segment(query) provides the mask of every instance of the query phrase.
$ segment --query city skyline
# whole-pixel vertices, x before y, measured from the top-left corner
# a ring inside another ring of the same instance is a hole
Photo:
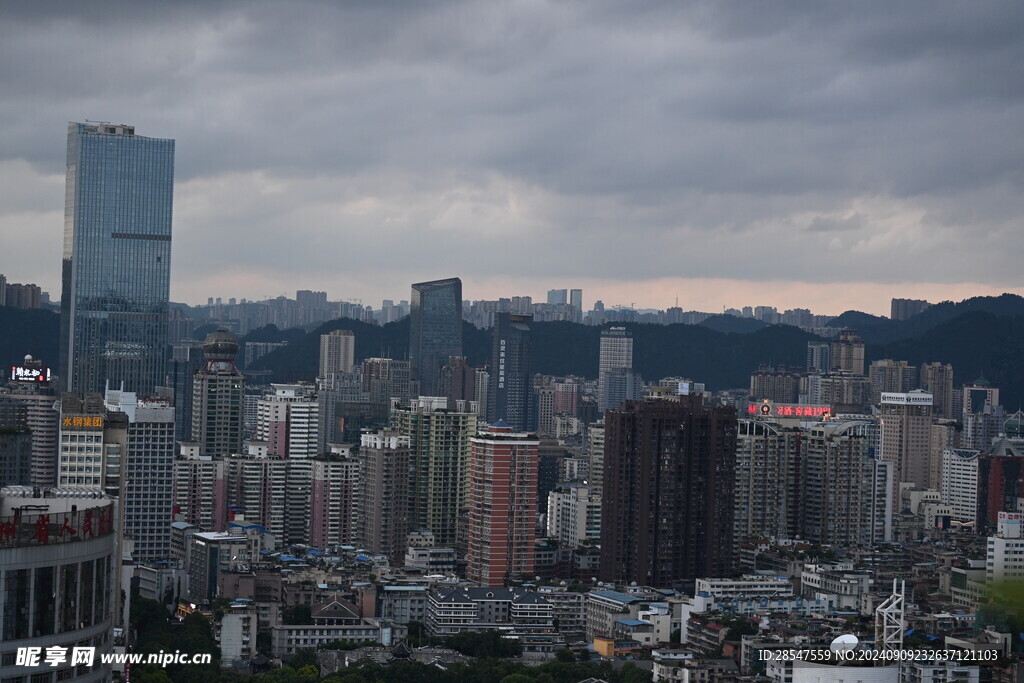
[[[36,255],[0,263],[10,280],[58,291],[63,189],[61,126],[84,117],[136,124],[149,135],[179,140],[171,299],[196,303],[211,294],[259,299],[302,286],[369,301],[402,296],[396,282],[426,281],[456,272],[474,298],[575,286],[610,305],[672,306],[711,311],[753,303],[837,313],[853,308],[883,315],[892,296],[937,301],[1024,290],[1014,256],[1023,246],[1019,161],[1008,141],[1021,138],[1020,44],[1010,27],[1020,25],[1022,8],[1000,4],[915,3],[825,8],[652,4],[640,12],[585,3],[512,5],[510,11],[455,1],[407,8],[258,4],[166,7],[124,2],[86,9],[11,2],[0,30],[0,74],[7,125],[0,135],[0,253]],[[117,79],[74,58],[86,50],[96,63],[118,64]]]

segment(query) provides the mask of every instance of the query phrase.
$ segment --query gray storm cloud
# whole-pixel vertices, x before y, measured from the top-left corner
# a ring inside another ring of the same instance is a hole
[[[0,35],[0,190],[0,254],[11,252],[27,228],[56,251],[30,277],[57,289],[65,122],[87,118],[133,122],[140,134],[177,139],[174,289],[196,301],[230,278],[245,282],[256,273],[295,286],[333,281],[398,294],[392,283],[451,273],[537,278],[663,278],[683,275],[747,280],[980,282],[1009,288],[1024,285],[1017,257],[1024,249],[1021,154],[1024,90],[1024,7],[1014,3],[689,3],[523,2],[326,3],[4,3]]]

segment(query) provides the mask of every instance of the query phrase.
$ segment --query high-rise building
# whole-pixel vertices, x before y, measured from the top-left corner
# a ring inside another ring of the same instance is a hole
[[[959,417],[954,413],[953,365],[935,362],[922,364],[920,371],[919,388],[933,395],[933,416],[955,419]]]
[[[704,406],[701,394],[627,403],[619,409],[606,412],[600,578],[619,584],[637,583],[661,588],[702,576],[728,576],[733,570],[733,519],[737,421],[735,408]]]
[[[899,392],[882,394],[880,407],[882,458],[893,466],[893,492],[898,493],[898,484],[911,482],[921,488],[927,487],[930,480],[932,410],[932,395],[916,389],[906,393]]]
[[[278,458],[308,458],[318,455],[319,405],[309,386],[298,384],[273,384],[275,394],[258,400],[257,439],[268,444],[268,456]]]
[[[594,496],[588,485],[576,483],[565,483],[549,493],[546,502],[547,517],[546,522],[547,535],[557,540],[562,548],[573,549],[586,542],[600,542],[601,514],[601,502],[599,497]]]
[[[977,520],[979,533],[986,529],[995,528],[1000,511],[1017,509],[1018,500],[1024,499],[1024,440],[1019,433],[1014,436],[999,438],[978,456],[978,468],[977,483],[978,507]],[[1021,417],[1010,418],[1019,425]]]
[[[164,382],[168,323],[174,159],[174,140],[137,136],[133,126],[89,123],[68,123],[65,223],[61,307],[62,354],[59,375],[66,389],[80,395],[103,391],[106,381],[146,396]]]
[[[874,456],[872,441],[873,423],[868,420],[839,422],[826,422],[813,426],[809,432],[804,458],[802,537],[815,543],[846,547],[866,547],[890,540],[892,517],[892,465]]]
[[[341,372],[350,373],[353,369],[355,357],[355,334],[349,330],[335,330],[327,334],[321,335],[320,340],[320,351],[319,376],[324,378],[328,375]]]
[[[554,414],[576,415],[580,390],[580,383],[570,380],[565,382],[555,382],[554,387],[553,405],[552,409]]]
[[[534,388],[534,404],[536,407],[536,416],[537,434],[545,436],[551,436],[555,435],[555,424],[554,401],[555,390],[551,384]]]
[[[409,360],[412,381],[418,382],[418,395],[437,396],[438,370],[451,357],[463,356],[462,345],[462,283],[458,277],[413,284],[410,305],[410,333]]]
[[[63,393],[61,400],[58,469],[58,485],[62,488],[71,488],[101,490],[114,497],[118,496],[120,487],[122,451],[121,445],[115,442],[109,433],[102,394],[88,393],[84,400],[71,393]]]
[[[574,322],[581,323],[583,322],[583,316],[582,289],[570,289],[570,303],[574,309],[574,315],[575,317]]]
[[[410,365],[408,361],[401,361],[388,358],[368,358],[363,361],[362,368],[362,389],[368,396],[369,402],[389,406],[393,400],[406,401],[410,398],[411,393],[410,382]]]
[[[399,562],[404,556],[408,534],[409,466],[410,451],[408,438],[395,431],[382,430],[376,433],[362,435],[359,455],[360,465],[359,511],[361,527],[359,538],[361,544],[371,551],[388,555],[393,562]]]
[[[243,513],[246,521],[260,526],[284,544],[309,543],[309,528],[313,463],[311,459],[286,459],[259,457],[225,457],[226,501],[228,505],[228,522],[238,513]]]
[[[636,398],[634,384],[631,379],[633,363],[633,337],[625,327],[613,327],[602,331],[600,341],[598,392],[598,410],[602,413],[608,410],[617,408],[624,401]]]
[[[871,403],[876,404],[880,401],[881,393],[905,393],[917,388],[918,374],[917,367],[911,365],[906,361],[896,361],[889,359],[881,359],[871,363],[869,368],[868,375],[871,386]]]
[[[1000,390],[983,377],[980,377],[972,383],[963,387],[962,410],[961,420],[963,427],[961,447],[987,451],[991,445],[993,440],[1000,432],[1006,418],[1005,412],[1000,403]]]
[[[192,428],[191,441],[199,445],[201,454],[207,456],[225,456],[242,453],[244,377],[235,364],[239,346],[236,338],[224,329],[209,333],[203,345],[205,362],[193,377],[192,394]]]
[[[960,449],[961,426],[956,420],[940,418],[933,420],[930,432],[929,478],[926,488],[942,491],[945,453],[948,449]]]
[[[319,549],[340,545],[350,545],[356,543],[356,528],[355,524],[356,504],[355,498],[358,488],[359,462],[350,452],[325,454],[312,460],[312,475],[310,505],[310,524],[309,543]]]
[[[531,418],[532,383],[531,366],[531,330],[532,316],[499,312],[496,316],[493,334],[491,368],[492,376],[488,401],[488,418],[494,421],[503,421],[509,424],[515,432],[529,431]]]
[[[924,311],[932,305],[927,300],[920,300],[893,298],[891,301],[891,320],[896,321],[905,320]]]
[[[593,494],[599,498],[603,495],[604,477],[605,431],[604,422],[593,422],[586,430],[586,437],[585,442],[588,465],[588,477],[587,482],[591,487]]]
[[[27,426],[31,433],[31,479],[16,483],[47,487],[55,486],[57,481],[58,428],[60,414],[57,406],[56,383],[51,381],[50,370],[40,361],[26,355],[23,365],[12,367],[8,393],[2,395],[5,400],[25,406]]]
[[[783,366],[776,369],[762,365],[758,370],[751,374],[749,396],[751,400],[758,401],[766,399],[774,403],[797,403],[800,391],[801,375],[789,371]]]
[[[227,499],[228,478],[226,461],[220,458],[200,459],[197,452],[190,457],[181,457],[174,462],[174,481],[173,486],[174,506],[173,510],[182,522],[194,525],[202,529],[214,531],[225,531],[228,522]]]
[[[940,489],[943,503],[950,506],[952,520],[976,529],[985,522],[979,518],[979,474],[980,452],[972,449],[948,448],[943,450],[942,478]]]
[[[457,544],[459,526],[468,507],[470,440],[477,432],[477,416],[473,413],[450,410],[440,401],[425,396],[411,401],[394,412],[394,423],[399,433],[407,439],[410,453],[409,482],[409,530],[430,530],[438,546],[453,547]]]
[[[502,586],[510,579],[524,580],[534,576],[537,511],[537,476],[539,440],[526,433],[513,431],[507,423],[497,422],[471,440],[467,561],[467,578],[485,587]]]
[[[568,303],[568,289],[554,289],[547,292],[547,304],[552,305]]]
[[[115,503],[101,493],[77,489],[41,489],[29,487],[0,488],[0,526],[5,530],[0,548],[0,578],[4,586],[4,603],[0,615],[2,650],[0,657],[0,681],[74,681],[89,683],[114,680],[108,659],[113,649],[112,629],[122,622],[119,611],[120,593],[116,588],[121,559],[118,554],[113,519]],[[72,653],[85,643],[91,649],[92,665],[72,661]],[[15,655],[33,652],[40,658],[36,665],[26,666]]]
[[[13,401],[0,394],[0,488],[13,485],[32,485],[32,433],[29,427],[27,408],[25,404]]]
[[[486,421],[487,400],[489,395],[489,390],[491,378],[491,373],[487,370],[483,368],[477,368],[475,372],[475,377],[474,381],[475,385],[475,398],[478,408],[478,415]]]
[[[854,412],[864,412],[869,404],[870,394],[870,384],[867,377],[837,370],[826,374],[812,374],[801,378],[801,389],[799,402],[820,405],[832,405],[833,413]]]
[[[807,342],[807,352],[806,369],[811,372],[826,373],[831,370],[830,351],[830,344],[827,342]]]
[[[1009,580],[1017,581],[1024,573],[1024,535],[1022,531],[1021,514],[1015,511],[999,511],[995,534],[987,538],[986,567],[986,583],[992,585]]]
[[[152,565],[170,557],[170,525],[172,521],[173,493],[172,489],[175,447],[174,428],[174,409],[168,398],[139,400],[133,392],[107,390],[105,398],[105,406],[109,413],[124,413],[127,417],[127,438],[123,458],[123,473],[120,496],[120,520],[124,538],[131,540],[131,555],[134,562]]]
[[[830,352],[832,369],[837,369],[861,376],[865,374],[865,365],[864,342],[855,329],[843,329],[840,333],[839,339],[832,342]]]
[[[804,441],[804,433],[798,429],[758,419],[748,420],[738,420],[735,474],[734,513],[733,537],[736,544],[750,540],[790,539],[799,537],[801,508],[801,476]]]
[[[205,357],[202,350],[202,344],[193,341],[172,344],[167,377],[167,383],[172,390],[175,410],[176,441],[192,441],[194,385],[195,374],[205,364]]]

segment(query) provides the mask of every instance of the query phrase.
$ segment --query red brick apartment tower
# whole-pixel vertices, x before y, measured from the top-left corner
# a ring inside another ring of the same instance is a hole
[[[467,568],[467,578],[483,586],[504,586],[508,578],[533,578],[534,572],[539,448],[540,442],[535,436],[515,431],[506,423],[499,421],[471,440]]]

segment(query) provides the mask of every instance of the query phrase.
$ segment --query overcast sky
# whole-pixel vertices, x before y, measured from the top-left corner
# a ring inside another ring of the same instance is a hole
[[[584,302],[659,307],[720,311],[723,306],[772,305],[835,313],[851,308],[887,315],[890,296],[943,300],[1008,291],[1024,293],[1024,39],[1024,2],[632,2],[589,0],[490,2],[14,2],[0,1],[0,271],[11,281],[36,282],[59,298],[66,122],[86,119],[130,123],[140,135],[176,139],[172,300],[198,303],[210,296],[259,298],[322,288],[331,299],[407,299],[411,282],[460,275],[467,299],[530,294],[541,301],[549,288],[584,287]]]

